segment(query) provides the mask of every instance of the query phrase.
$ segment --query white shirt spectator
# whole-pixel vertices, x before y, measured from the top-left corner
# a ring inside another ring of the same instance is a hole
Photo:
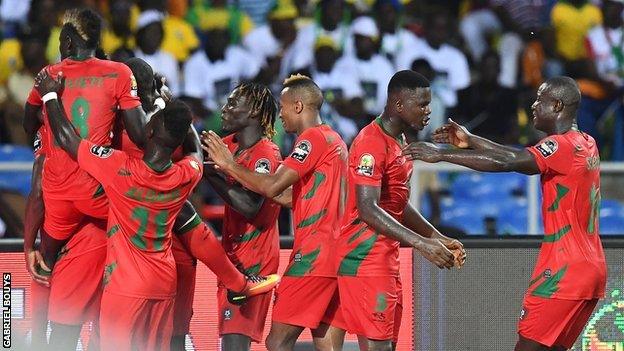
[[[314,58],[314,45],[317,39],[322,36],[331,38],[338,46],[344,55],[352,55],[354,52],[354,46],[350,28],[347,26],[339,24],[335,30],[331,31],[326,30],[320,25],[315,22],[300,29],[298,38],[295,44],[297,47],[293,63],[295,69],[299,69],[307,67],[313,64]]]
[[[0,2],[0,20],[7,22],[18,22],[22,23],[26,22],[29,10],[30,10],[32,0],[5,0]]]
[[[184,81],[184,91],[185,95],[196,98],[202,99],[204,105],[211,111],[217,111],[224,105],[231,90],[243,80],[248,80],[254,78],[260,70],[260,63],[246,51],[242,48],[238,46],[230,46],[225,50],[224,60],[220,60],[215,62],[211,62],[203,50],[195,52],[184,65],[183,73]]]
[[[388,59],[379,54],[375,54],[367,61],[358,59],[356,56],[344,56],[336,62],[337,69],[341,69],[350,72],[354,70],[363,93],[365,110],[371,114],[380,114],[385,106],[387,95],[387,86],[394,72],[394,68]]]
[[[418,39],[416,45],[404,48],[396,59],[397,67],[398,70],[410,69],[414,60],[423,58],[428,61],[431,66],[436,72],[438,76],[446,77],[446,91],[440,92],[443,100],[447,107],[454,107],[457,103],[457,91],[464,89],[470,85],[470,73],[467,59],[461,51],[451,45],[443,44],[437,49],[432,48],[425,40]]]
[[[177,62],[173,56],[163,50],[159,50],[152,55],[146,55],[139,49],[135,49],[135,56],[147,62],[155,72],[162,74],[166,79],[166,83],[174,96],[178,96],[180,92],[180,85],[178,67]]]
[[[301,41],[299,34],[293,43],[287,48],[282,48],[282,44],[275,37],[271,31],[270,26],[266,25],[253,29],[243,40],[243,45],[247,51],[253,55],[264,65],[267,58],[274,57],[281,53],[282,56],[279,81],[285,79],[288,74],[294,70],[307,66],[310,63],[300,62],[301,58],[296,54],[296,49]]]
[[[411,32],[402,28],[395,31],[395,33],[385,33],[382,38],[381,47],[381,53],[385,55],[390,59],[396,64],[396,59],[398,54],[405,50],[418,45],[418,38]]]
[[[613,52],[614,49],[619,49],[624,58],[624,30],[620,27],[615,29],[602,26],[597,26],[590,30],[587,36],[587,40],[590,55],[595,64],[597,72],[602,78],[611,82],[620,87],[624,86],[624,77],[622,73],[624,69],[624,62],[619,62]]]

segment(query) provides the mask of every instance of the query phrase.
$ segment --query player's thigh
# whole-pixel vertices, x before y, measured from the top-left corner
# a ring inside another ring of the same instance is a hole
[[[104,194],[90,199],[82,200],[76,200],[75,205],[76,209],[82,213],[91,217],[99,219],[107,219],[108,217],[109,204],[108,199]]]
[[[45,208],[43,228],[45,233],[53,239],[58,240],[67,240],[76,232],[85,216],[82,212],[77,209],[73,201],[53,199],[46,197],[44,192],[44,204]]]
[[[275,294],[275,303],[273,309],[273,313],[272,320],[284,324],[294,325],[314,329],[318,327],[321,322],[329,323],[331,316],[327,314],[334,308],[332,304],[336,297],[337,285],[336,278],[322,277],[283,277]]]
[[[519,338],[514,349],[514,351],[549,351],[550,349],[549,347],[532,340],[526,338],[520,335],[519,334]]]
[[[269,351],[289,351],[293,349],[296,341],[304,329],[304,327],[297,326],[274,321],[272,321],[271,328],[266,340],[266,346]]]
[[[238,334],[247,336],[253,341],[259,343],[262,341],[265,322],[266,318],[273,294],[271,292],[264,294],[258,295],[248,298],[244,304],[240,305],[236,305],[229,302],[227,298],[228,290],[220,283],[217,291],[218,313],[219,313],[218,326],[219,335],[223,336],[227,334]]]

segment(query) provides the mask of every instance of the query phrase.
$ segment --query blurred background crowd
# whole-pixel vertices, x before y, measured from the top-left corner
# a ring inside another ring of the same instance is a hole
[[[107,23],[99,45],[111,60],[121,61],[139,56],[165,76],[173,94],[192,105],[197,130],[220,130],[220,110],[232,89],[241,81],[257,81],[269,86],[278,95],[281,83],[290,73],[303,73],[314,79],[326,95],[321,117],[349,143],[362,128],[381,112],[385,104],[387,84],[395,70],[411,69],[421,73],[432,82],[432,119],[427,129],[411,138],[424,140],[450,116],[474,132],[502,143],[522,145],[533,143],[541,137],[533,128],[531,107],[538,87],[546,78],[565,74],[578,80],[583,96],[578,117],[580,129],[591,134],[599,144],[602,160],[624,160],[624,132],[622,100],[624,84],[624,63],[623,0],[196,0],[1,0],[0,9],[0,144],[7,144],[0,151],[0,161],[29,159],[30,143],[22,129],[23,107],[36,75],[45,65],[59,61],[60,18],[67,8],[88,6],[98,10]],[[219,202],[205,186],[194,200],[203,206],[205,219],[219,219]],[[21,218],[19,200],[0,196],[0,219],[4,219],[3,225],[19,227],[6,212],[11,211]],[[278,120],[275,140],[285,154],[289,151],[294,137],[285,135]]]

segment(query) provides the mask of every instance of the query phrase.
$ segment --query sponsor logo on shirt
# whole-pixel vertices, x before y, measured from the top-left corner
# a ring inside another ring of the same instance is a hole
[[[265,158],[260,158],[262,159],[257,160],[254,167],[256,173],[265,174],[269,174],[271,170],[270,164],[269,160]]]
[[[361,156],[359,164],[357,168],[356,169],[356,173],[360,175],[371,177],[373,174],[374,165],[375,161],[374,157],[370,154],[366,153]]]
[[[523,307],[522,311],[521,309],[520,318],[518,319],[522,320],[526,318],[528,314],[528,309],[525,307]]]
[[[312,147],[310,142],[306,140],[303,140],[296,145],[291,155],[291,157],[297,160],[302,163],[303,163],[311,151]]]
[[[296,253],[298,254],[295,254],[294,258],[294,262],[301,262],[302,258],[302,254],[300,253]]]
[[[549,139],[540,144],[536,146],[536,149],[541,153],[543,157],[548,157],[555,153],[558,149],[558,145],[556,141],[554,140]]]
[[[100,158],[107,158],[111,156],[113,151],[113,149],[106,147],[95,145],[90,150],[92,154]]]
[[[134,98],[135,97],[138,95],[138,85],[136,80],[133,74],[130,75],[131,85],[131,94]]]
[[[590,170],[594,170],[599,168],[600,164],[600,160],[599,156],[591,156],[586,158],[587,169]]]
[[[551,278],[552,274],[551,268],[550,270],[549,268],[545,270],[543,274],[544,278]]]

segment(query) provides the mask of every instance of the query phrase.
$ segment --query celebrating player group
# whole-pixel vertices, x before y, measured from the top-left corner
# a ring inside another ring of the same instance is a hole
[[[66,13],[60,35],[61,62],[44,68],[38,75],[25,107],[24,128],[36,142],[32,189],[27,202],[24,248],[28,271],[32,276],[33,350],[75,350],[83,323],[93,321],[88,350],[183,350],[192,314],[197,259],[218,276],[217,296],[201,297],[217,301],[222,350],[249,350],[251,342],[260,342],[268,310],[274,295],[271,329],[266,339],[267,350],[292,350],[303,329],[310,328],[316,350],[341,350],[345,332],[357,335],[361,350],[394,350],[402,316],[402,291],[399,273],[399,245],[410,246],[440,269],[460,268],[467,259],[462,243],[439,232],[409,202],[412,160],[453,162],[481,171],[513,171],[542,175],[544,226],[547,233],[524,302],[516,350],[564,350],[572,346],[604,292],[607,271],[598,232],[599,174],[600,160],[594,139],[576,128],[575,117],[581,93],[573,80],[562,77],[544,82],[533,105],[535,126],[549,135],[535,146],[522,150],[496,144],[471,134],[453,121],[434,132],[434,141],[454,147],[419,142],[408,144],[405,135],[423,129],[429,122],[431,94],[428,80],[411,70],[396,72],[388,84],[388,99],[383,113],[359,132],[349,151],[340,136],[319,118],[324,95],[311,78],[296,74],[285,80],[278,102],[266,86],[244,82],[232,91],[221,111],[225,139],[210,130],[199,137],[192,125],[192,112],[186,104],[171,97],[165,80],[140,58],[118,64],[97,55],[102,22],[92,10],[71,10]],[[203,176],[225,203],[221,243],[187,200]],[[277,220],[281,206],[293,209],[294,243],[289,262],[281,279],[278,275],[279,247]],[[277,146],[271,141],[278,114],[286,132],[297,134],[293,149],[283,161]],[[49,342],[45,336],[49,320],[52,331]],[[41,236],[40,246],[35,248],[37,233]]]

